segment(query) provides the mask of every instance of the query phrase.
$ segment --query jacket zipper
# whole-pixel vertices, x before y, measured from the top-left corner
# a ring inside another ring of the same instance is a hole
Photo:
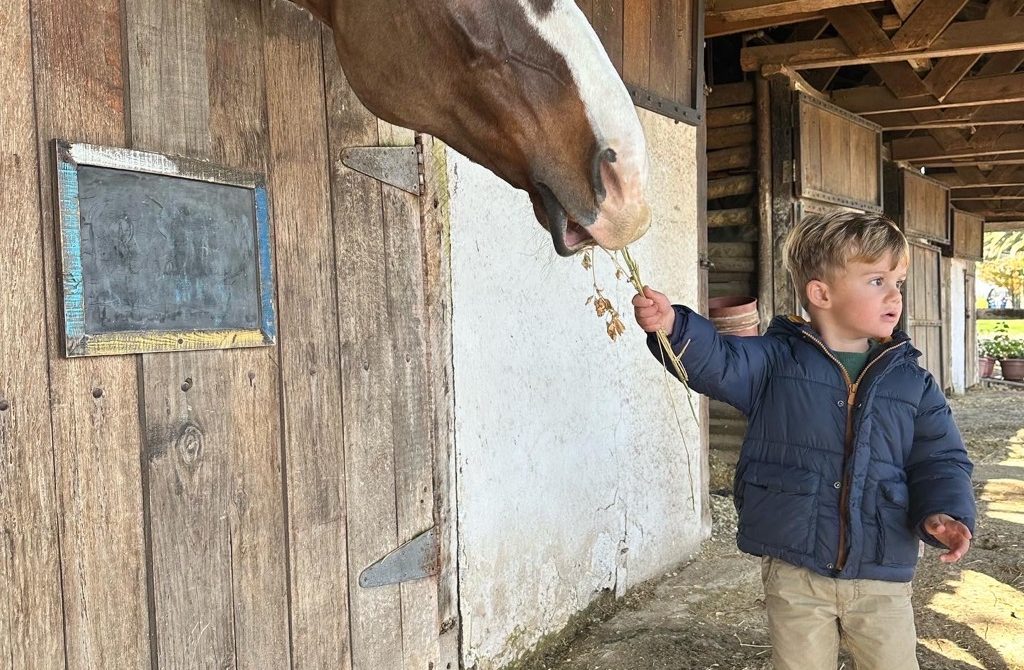
[[[834,569],[837,573],[842,571],[847,560],[846,533],[849,513],[848,509],[851,484],[847,466],[849,460],[853,454],[854,433],[853,420],[853,414],[858,388],[868,370],[879,360],[892,351],[906,344],[906,340],[884,350],[873,359],[867,363],[855,381],[851,381],[849,374],[844,366],[821,341],[806,332],[802,331],[805,336],[819,347],[826,356],[838,366],[847,385],[848,393],[846,404],[847,413],[844,446],[844,456],[842,466],[843,473],[840,494],[840,517],[838,551]]]

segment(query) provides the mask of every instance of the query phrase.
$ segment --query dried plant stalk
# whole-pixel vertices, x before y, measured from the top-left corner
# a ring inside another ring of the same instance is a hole
[[[673,367],[675,373],[686,389],[688,403],[695,422],[699,423],[693,402],[691,390],[689,386],[687,374],[681,362],[681,357],[685,352],[689,342],[685,343],[678,357],[673,351],[667,333],[663,330],[659,329],[656,334],[663,356],[662,361],[664,365],[664,356],[667,356]],[[629,280],[639,295],[643,295],[644,284],[640,278],[638,266],[629,251],[628,247],[624,247],[621,252],[629,274]]]

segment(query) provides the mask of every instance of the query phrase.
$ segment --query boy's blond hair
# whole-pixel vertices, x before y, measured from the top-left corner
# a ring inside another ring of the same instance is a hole
[[[902,261],[909,260],[909,246],[906,238],[893,221],[882,215],[840,211],[809,215],[790,231],[787,237],[784,251],[786,266],[793,280],[804,308],[808,307],[805,287],[811,280],[830,281],[850,262],[874,263],[888,255],[892,258],[893,269]]]

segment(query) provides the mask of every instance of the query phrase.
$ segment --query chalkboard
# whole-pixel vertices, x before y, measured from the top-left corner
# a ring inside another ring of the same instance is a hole
[[[66,353],[71,356],[274,344],[274,335],[269,224],[262,178],[179,157],[58,141],[56,145],[65,306]]]

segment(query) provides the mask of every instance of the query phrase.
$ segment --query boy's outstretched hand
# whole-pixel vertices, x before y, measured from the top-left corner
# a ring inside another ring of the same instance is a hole
[[[968,552],[972,535],[969,529],[962,523],[945,514],[933,514],[924,521],[924,529],[937,540],[949,549],[948,553],[941,554],[939,558],[942,562],[951,563],[956,562]]]
[[[646,332],[654,332],[661,330],[671,334],[675,319],[675,312],[667,296],[644,285],[643,296],[636,294],[631,301],[634,306],[635,318],[639,326]]]

